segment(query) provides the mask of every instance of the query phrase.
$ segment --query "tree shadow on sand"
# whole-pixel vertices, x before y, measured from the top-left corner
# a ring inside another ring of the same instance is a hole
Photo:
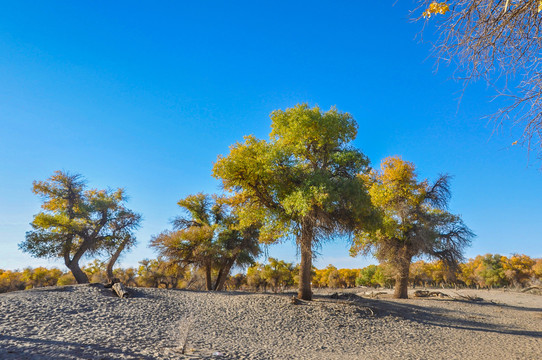
[[[495,311],[500,308],[505,308],[517,311],[534,312],[542,312],[542,308],[521,307],[502,304],[498,304],[491,302],[472,302],[464,300],[451,299],[449,300],[425,299],[419,301],[424,301],[424,306],[405,302],[392,301],[381,299],[373,299],[363,298],[354,294],[345,294],[346,300],[372,308],[376,317],[389,316],[393,316],[420,323],[420,324],[448,328],[504,334],[530,337],[537,338],[542,338],[542,331],[531,331],[504,325],[490,323],[485,316],[479,316],[474,313],[470,313],[465,310],[456,310],[433,306],[429,306],[428,302],[435,301],[449,301],[465,303],[473,307],[495,307]]]
[[[83,359],[94,358],[108,360],[121,358],[126,359],[132,358],[146,360],[155,358],[131,350],[115,348],[114,346],[107,346],[95,344],[87,344],[75,342],[62,341],[15,336],[0,334],[0,343],[3,343],[0,352],[0,357],[3,356],[13,359],[29,358],[33,359],[54,360]]]

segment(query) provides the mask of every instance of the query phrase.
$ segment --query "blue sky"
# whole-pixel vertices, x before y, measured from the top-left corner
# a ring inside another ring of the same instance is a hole
[[[397,154],[417,165],[420,178],[434,178],[440,173],[453,174],[451,211],[460,214],[478,236],[465,254],[469,257],[490,252],[506,255],[518,252],[541,258],[542,204],[540,163],[529,161],[525,148],[510,146],[521,130],[506,126],[494,135],[492,126],[483,117],[497,111],[500,101],[492,101],[493,92],[481,83],[472,85],[463,93],[461,84],[451,79],[454,67],[436,69],[430,54],[431,33],[425,32],[425,43],[418,41],[422,23],[408,20],[413,1],[387,1],[369,2],[331,1],[142,2],[124,1],[0,2],[0,269],[42,265],[63,267],[61,262],[35,259],[17,250],[33,217],[40,209],[40,200],[31,193],[32,180],[46,180],[56,169],[84,174],[92,188],[124,187],[130,197],[129,208],[143,214],[144,222],[137,234],[139,246],[121,259],[122,266],[135,266],[140,259],[156,257],[147,245],[152,235],[170,227],[169,221],[180,212],[175,202],[190,193],[220,191],[219,182],[211,177],[211,168],[218,154],[226,154],[229,146],[249,133],[265,139],[270,131],[269,112],[304,102],[327,109],[331,106],[352,114],[360,126],[356,144],[377,166],[384,157]],[[369,258],[349,258],[347,242],[341,240],[324,245],[315,265],[322,267],[332,262],[336,267],[361,267],[375,261]],[[268,248],[268,255],[296,262],[296,249],[290,242]]]

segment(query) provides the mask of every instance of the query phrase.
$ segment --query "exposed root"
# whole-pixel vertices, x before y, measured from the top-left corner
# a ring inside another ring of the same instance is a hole
[[[484,301],[484,299],[480,297],[473,295],[475,296],[467,295],[462,295],[458,293],[456,293],[457,297],[462,300],[465,300],[475,302],[479,302]]]
[[[444,293],[437,291],[418,290],[414,292],[414,296],[417,297],[434,297],[447,298],[451,298],[450,296]]]
[[[522,292],[527,292],[535,290],[536,291],[542,291],[542,286],[536,285],[532,286],[531,286],[522,290]]]
[[[386,292],[371,292],[368,296],[371,298],[378,298],[379,295],[385,295],[388,293]]]

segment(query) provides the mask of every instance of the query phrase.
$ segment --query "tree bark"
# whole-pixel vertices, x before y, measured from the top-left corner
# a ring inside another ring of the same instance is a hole
[[[69,268],[78,284],[84,284],[89,283],[88,276],[83,272],[79,266],[78,262],[79,258],[75,258],[71,259],[70,256],[71,248],[72,250],[73,235],[69,235],[66,241],[66,245],[64,249],[63,254],[65,265]]]
[[[113,268],[121,253],[130,239],[128,236],[125,240],[123,240],[115,252],[111,257],[107,265],[106,272],[109,283],[113,281]]]
[[[221,270],[217,279],[217,282],[215,288],[216,291],[222,291],[229,274],[237,258],[237,254],[235,256],[229,259],[228,260],[225,265]]]
[[[218,286],[219,282],[223,275],[223,268],[220,268],[214,283],[213,288],[214,291],[217,291]]]
[[[302,222],[301,238],[299,242],[301,255],[301,259],[299,273],[299,279],[298,298],[304,300],[312,300],[311,282],[312,260],[312,251],[313,229],[312,221],[305,219]]]
[[[120,298],[125,298],[130,296],[129,292],[126,289],[123,285],[123,284],[119,282],[114,284],[113,283],[112,289],[116,295]]]
[[[209,262],[205,267],[206,285],[206,287],[208,291],[212,291],[213,289],[212,278],[211,269],[211,265]]]
[[[398,266],[397,270],[398,272],[396,276],[396,281],[394,294],[394,298],[401,299],[408,299],[408,284],[409,276],[410,260],[408,261],[402,261]]]
[[[84,272],[82,270],[79,266],[78,262],[73,260],[65,264],[69,268],[78,284],[84,284],[89,283],[88,275]]]

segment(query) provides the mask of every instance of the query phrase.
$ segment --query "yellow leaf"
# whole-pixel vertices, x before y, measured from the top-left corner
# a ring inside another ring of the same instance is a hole
[[[424,18],[429,18],[433,14],[442,14],[442,15],[449,11],[449,7],[447,3],[445,2],[438,3],[434,0],[429,6],[423,13]]]

